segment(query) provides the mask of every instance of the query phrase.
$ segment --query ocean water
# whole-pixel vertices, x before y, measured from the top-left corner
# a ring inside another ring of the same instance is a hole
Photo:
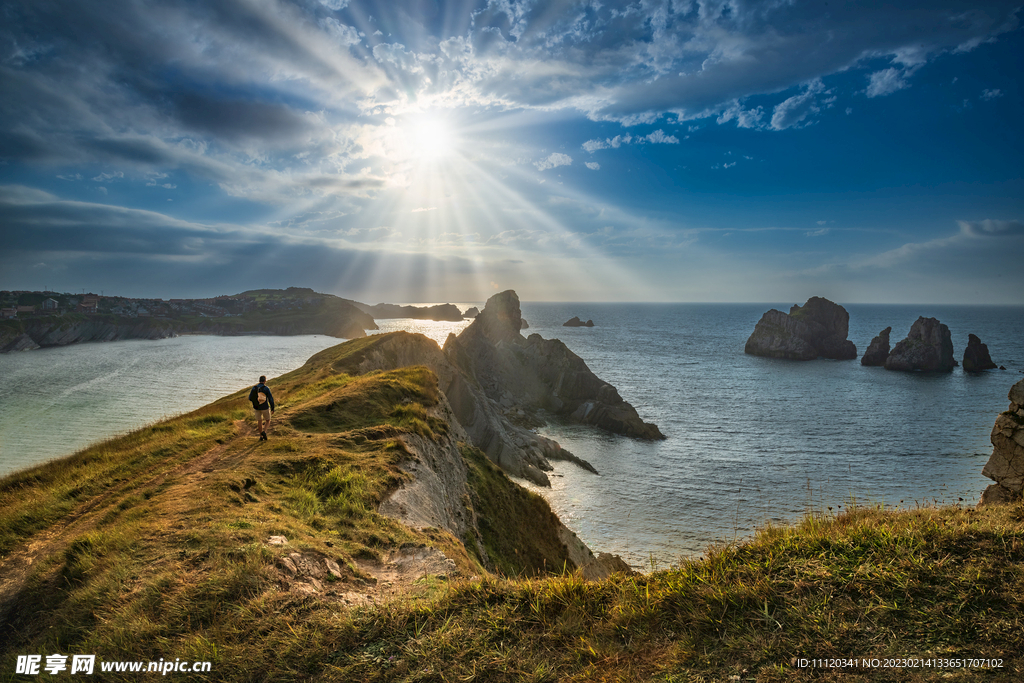
[[[664,442],[642,442],[575,425],[555,423],[540,430],[598,468],[599,476],[563,462],[554,463],[551,489],[540,490],[567,524],[596,550],[618,553],[636,567],[667,566],[716,544],[749,537],[759,525],[795,521],[810,510],[834,514],[856,503],[908,507],[934,502],[973,505],[989,481],[979,474],[991,450],[989,437],[996,415],[1007,408],[1007,392],[1024,370],[1024,307],[846,305],[851,317],[850,338],[862,354],[873,336],[891,324],[893,344],[904,337],[918,315],[937,317],[950,327],[958,361],[970,333],[978,334],[1005,370],[969,375],[959,370],[942,375],[892,373],[850,361],[793,362],[746,356],[742,346],[763,312],[772,306],[787,311],[790,304],[522,304],[531,332],[561,339],[668,437]],[[301,366],[307,357],[339,340],[321,337],[185,337],[156,341],[127,341],[0,355],[0,474],[71,453],[95,441],[201,405],[252,384],[260,373],[272,377]],[[382,332],[400,329],[421,332],[442,343],[449,332],[462,330],[469,322],[378,320]],[[575,315],[595,320],[595,328],[564,328],[560,324]]]

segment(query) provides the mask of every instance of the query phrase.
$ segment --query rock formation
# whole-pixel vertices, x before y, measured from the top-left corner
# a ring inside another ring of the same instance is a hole
[[[990,369],[994,369],[998,366],[991,359],[987,345],[982,343],[979,337],[973,334],[969,334],[969,340],[963,356],[963,370],[966,372],[977,372]]]
[[[563,323],[563,326],[568,327],[594,327],[594,323],[593,320],[588,320],[585,322],[581,321],[578,316],[574,316],[573,318]]]
[[[560,415],[584,424],[592,424],[612,432],[638,438],[653,439],[665,438],[655,425],[643,422],[633,407],[621,398],[616,389],[593,374],[583,360],[558,340],[545,340],[535,333],[524,339],[520,333],[521,316],[518,298],[513,290],[509,290],[491,297],[477,319],[457,337],[449,336],[443,348],[454,364],[476,380],[486,395],[504,408],[520,407],[534,416],[541,410]]]
[[[949,328],[934,318],[919,317],[911,327],[907,338],[897,343],[886,360],[884,366],[886,370],[907,371],[951,372],[956,363],[953,356],[953,347]]]
[[[526,319],[525,318],[521,320],[521,329],[528,329],[529,325]]]
[[[745,353],[760,356],[798,360],[811,360],[821,357],[840,360],[856,359],[856,346],[847,339],[849,319],[849,313],[841,306],[821,297],[812,297],[802,306],[792,306],[789,315],[773,308],[765,313],[746,342]]]
[[[861,364],[865,366],[883,366],[890,352],[890,334],[892,329],[891,326],[881,331],[878,336],[874,337],[865,353],[861,359]]]
[[[471,307],[463,314],[463,318],[474,318],[479,315],[479,311],[477,307]]]
[[[1009,409],[998,416],[992,431],[991,438],[993,452],[982,471],[983,475],[997,482],[987,487],[982,495],[979,505],[1011,501],[1021,497],[1024,486],[1024,379],[1011,386],[1008,396],[1010,403]]]

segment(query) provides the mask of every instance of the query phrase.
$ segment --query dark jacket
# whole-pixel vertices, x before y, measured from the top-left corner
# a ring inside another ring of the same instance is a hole
[[[248,397],[253,406],[253,408],[257,410],[269,408],[271,411],[275,411],[275,406],[274,399],[269,389],[266,385],[261,383],[253,387],[250,392]],[[267,396],[267,402],[261,409],[257,395],[261,391]]]

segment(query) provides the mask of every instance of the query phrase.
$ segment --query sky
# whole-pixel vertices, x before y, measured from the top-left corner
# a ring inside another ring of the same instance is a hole
[[[0,0],[0,289],[79,291],[159,298],[217,296],[255,288],[299,286],[368,302],[474,302],[511,287],[527,301],[801,302],[814,295],[845,303],[1024,304],[1024,40],[1022,0],[936,0],[881,2],[705,0],[566,1],[516,0],[106,0],[102,3]]]

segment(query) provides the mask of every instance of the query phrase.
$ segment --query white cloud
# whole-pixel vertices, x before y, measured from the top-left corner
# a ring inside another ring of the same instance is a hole
[[[775,107],[770,125],[773,130],[782,130],[795,127],[800,128],[814,123],[808,118],[820,112],[820,108],[815,97],[819,94],[829,94],[830,91],[825,91],[821,81],[817,80],[807,84],[805,92],[788,98]]]
[[[895,68],[890,68],[875,72],[869,75],[869,82],[866,92],[867,97],[871,98],[888,95],[902,89],[908,88],[909,84],[904,78],[904,72]]]
[[[329,9],[336,11],[342,10],[348,6],[349,0],[320,0],[321,4]]]
[[[1024,221],[1018,220],[1000,220],[987,219],[979,221],[957,221],[962,234],[978,237],[985,237],[1019,235],[1024,235]]]
[[[980,97],[984,100],[992,100],[1003,96],[1002,90],[998,89],[985,89]]]
[[[655,131],[643,138],[640,139],[650,143],[661,144],[679,144],[679,139],[674,136],[665,134],[664,131],[659,129]]]
[[[603,141],[595,139],[584,142],[582,148],[586,151],[592,153],[598,150],[610,148],[618,148],[623,144],[630,144],[634,138],[630,135],[618,135],[613,138],[608,138]]]
[[[595,171],[600,169],[600,164],[596,162],[585,162],[585,166],[589,169],[591,170],[595,170]]]
[[[120,171],[117,171],[112,173],[102,173],[97,176],[92,178],[93,181],[104,182],[115,179],[120,179],[124,177],[124,173]]]
[[[412,210],[411,209],[411,213],[423,212],[427,212],[436,210],[438,208],[436,207],[419,207]]]
[[[542,171],[562,166],[571,165],[572,161],[571,157],[565,154],[559,153],[553,153],[546,158],[534,164],[538,170]]]

